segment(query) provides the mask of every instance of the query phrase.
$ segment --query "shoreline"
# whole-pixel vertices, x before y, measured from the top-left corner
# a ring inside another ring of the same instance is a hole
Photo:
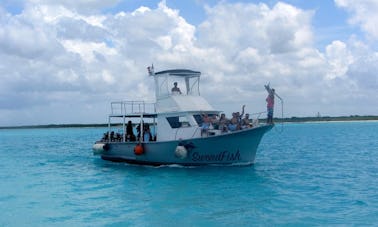
[[[284,119],[278,118],[274,118],[274,122],[278,124],[281,123],[316,123],[339,122],[362,122],[366,121],[369,122],[374,122],[378,121],[378,116],[361,116],[355,115],[357,116],[352,116],[346,117],[348,116],[330,117],[329,116],[323,117],[300,117],[282,118]],[[42,128],[40,129],[57,128],[95,128],[108,127],[108,123],[101,123],[99,124],[58,124],[38,125],[34,125],[12,126],[0,126],[0,130],[9,129],[35,129]],[[259,119],[260,122],[264,123],[267,119]]]
[[[378,116],[361,116],[355,115],[353,116],[344,116],[332,117],[328,116],[322,117],[301,117],[281,118],[283,119],[278,118],[274,118],[274,122],[277,123],[297,123],[318,122],[345,122],[374,121],[378,121]],[[260,121],[265,122],[265,118]]]
[[[47,125],[31,125],[13,126],[0,126],[0,130],[3,129],[39,129],[39,128],[43,129],[56,128],[93,128],[108,127],[108,124],[49,124]]]

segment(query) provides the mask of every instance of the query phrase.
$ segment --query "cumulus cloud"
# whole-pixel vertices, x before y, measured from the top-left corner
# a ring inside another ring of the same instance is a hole
[[[231,51],[252,46],[257,46],[262,53],[278,54],[292,51],[312,43],[312,33],[310,27],[311,12],[305,12],[285,3],[279,2],[272,9],[263,3],[258,5],[237,3],[238,4],[219,4],[212,8],[207,8],[208,18],[200,27],[205,35],[200,37],[205,46],[211,45],[226,47]],[[213,34],[217,35],[217,39],[214,39]]]
[[[348,11],[352,13],[352,17],[349,19],[349,23],[360,26],[362,30],[366,32],[369,36],[375,40],[378,40],[378,28],[375,21],[378,21],[378,16],[376,12],[378,11],[378,1],[374,0],[365,0],[361,1],[349,0],[335,0],[336,5],[342,8],[344,8]]]
[[[209,48],[216,49],[213,53],[218,61],[206,67],[215,75],[225,73],[221,80],[227,81],[221,85],[213,85],[212,92],[221,93],[228,90],[233,90],[224,99],[229,102],[244,96],[245,100],[256,95],[256,90],[261,91],[261,86],[269,81],[276,86],[278,91],[291,93],[290,96],[295,97],[297,93],[311,100],[312,88],[307,83],[315,84],[322,80],[328,66],[324,56],[320,52],[313,48],[313,34],[311,30],[311,19],[313,15],[313,11],[304,11],[284,3],[278,3],[271,8],[264,4],[220,4],[207,10],[208,14],[207,20],[199,26],[198,45],[204,49]],[[264,93],[258,94],[259,100],[263,100]],[[258,105],[265,105],[262,101]],[[208,56],[209,60],[215,57]],[[211,65],[216,65],[213,69]]]
[[[347,48],[346,44],[340,41],[334,41],[334,42],[326,47],[326,55],[328,59],[328,62],[331,68],[328,73],[327,76],[328,79],[333,79],[337,77],[347,76],[345,75],[348,70],[349,65],[353,62],[353,57],[349,50]]]
[[[203,71],[201,92],[217,109],[223,109],[228,113],[240,108],[241,104],[247,104],[247,111],[257,112],[265,109],[265,91],[262,86],[269,81],[285,100],[286,116],[314,115],[319,112],[332,115],[353,114],[371,114],[375,112],[361,104],[368,96],[377,98],[377,53],[366,44],[356,38],[348,40],[336,40],[326,46],[324,52],[315,48],[312,21],[315,11],[306,11],[280,1],[271,7],[265,4],[230,3],[221,2],[212,7],[206,6],[206,19],[198,27],[188,23],[178,10],[169,8],[163,0],[155,8],[141,7],[131,12],[103,13],[100,9],[116,5],[118,1],[64,1],[34,0],[27,3],[20,14],[14,15],[0,8],[0,125],[22,124],[75,123],[104,122],[109,102],[130,99],[144,99],[153,100],[153,82],[146,74],[146,66],[154,63],[155,69],[188,68]],[[347,7],[349,2],[340,0],[338,4]]]

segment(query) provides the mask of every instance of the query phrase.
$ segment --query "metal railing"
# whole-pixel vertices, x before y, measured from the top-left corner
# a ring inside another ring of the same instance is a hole
[[[135,114],[148,113],[152,113],[150,114],[156,113],[156,104],[151,102],[139,101],[119,101],[115,102],[111,102],[111,115],[120,115]]]

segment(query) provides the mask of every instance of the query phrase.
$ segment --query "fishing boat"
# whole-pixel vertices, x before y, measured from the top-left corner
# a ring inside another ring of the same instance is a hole
[[[156,102],[138,101],[119,101],[111,103],[111,111],[108,117],[108,131],[104,133],[103,138],[93,144],[93,152],[105,160],[147,165],[170,165],[175,164],[187,166],[206,165],[234,165],[253,164],[258,146],[264,134],[273,128],[273,124],[259,123],[256,119],[247,127],[237,129],[217,124],[217,118],[222,112],[213,108],[200,94],[200,72],[186,69],[176,69],[161,71],[154,73],[153,66],[148,68],[150,77],[154,77]],[[214,119],[208,122],[207,118]]]

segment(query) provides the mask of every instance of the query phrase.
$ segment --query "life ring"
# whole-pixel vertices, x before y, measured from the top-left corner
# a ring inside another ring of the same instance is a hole
[[[187,157],[187,153],[188,153],[186,148],[185,147],[185,146],[178,145],[175,150],[175,155],[177,158],[184,159]]]
[[[144,152],[143,146],[141,144],[137,144],[134,148],[134,154],[137,155],[142,155]]]

